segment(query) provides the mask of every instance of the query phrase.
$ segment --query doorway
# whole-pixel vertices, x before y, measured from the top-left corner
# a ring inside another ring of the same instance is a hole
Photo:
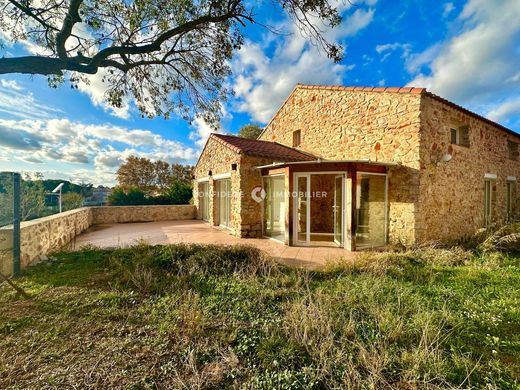
[[[293,240],[295,246],[325,246],[344,247],[345,215],[345,172],[324,172],[322,173],[296,173],[294,181],[294,190]]]
[[[201,211],[201,219],[205,221],[209,221],[209,183],[210,182],[207,181],[203,182],[199,182],[199,208]]]
[[[230,228],[230,222],[231,200],[231,181],[232,180],[228,179],[215,180],[216,186],[218,210],[218,225],[226,228]]]
[[[286,212],[285,199],[285,175],[278,175],[276,176],[267,176],[263,178],[263,187],[265,191],[264,208],[264,236],[281,242],[285,242],[285,216]]]

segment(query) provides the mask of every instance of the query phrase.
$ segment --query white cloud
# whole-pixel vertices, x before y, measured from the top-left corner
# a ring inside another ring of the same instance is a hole
[[[518,55],[520,36],[520,8],[518,0],[506,0],[499,2],[491,2],[487,0],[470,0],[457,19],[461,27],[460,32],[439,46],[437,56],[432,56],[429,64],[430,74],[419,74],[408,85],[425,87],[436,93],[477,110],[485,109],[493,114],[495,118],[500,118],[507,123],[507,115],[500,114],[500,102],[519,96],[520,79],[518,71],[520,67],[520,59]]]
[[[400,56],[406,60],[409,59],[412,47],[410,43],[402,43],[396,42],[392,43],[377,45],[375,49],[378,54],[384,54],[382,58],[381,57],[381,62],[385,61],[391,54],[393,52],[397,50],[402,50],[402,55]]]
[[[56,164],[63,168],[64,173],[81,170],[90,172],[90,181],[97,181],[101,177],[110,179],[107,184],[114,182],[114,174],[118,166],[128,157],[132,155],[171,162],[178,162],[186,164],[193,163],[197,156],[197,150],[175,141],[166,139],[159,135],[147,130],[137,129],[128,129],[110,124],[96,125],[73,122],[67,119],[47,119],[5,120],[0,118],[0,156],[3,161],[11,161],[10,165],[17,161],[27,164],[38,164],[44,168]]]
[[[14,80],[0,79],[0,114],[4,114],[3,117],[8,116],[20,118],[33,118],[35,119],[48,118],[63,111],[49,106],[36,101],[32,93],[27,91],[24,87]]]
[[[198,148],[202,149],[205,144],[211,133],[216,132],[204,119],[200,117],[196,117],[193,123],[194,130],[189,135],[190,140],[194,141]]]
[[[281,26],[291,33],[282,37],[269,35],[260,44],[247,41],[235,57],[232,66],[235,77],[233,87],[236,98],[234,109],[241,112],[246,112],[250,114],[252,119],[261,123],[266,123],[297,83],[322,84],[341,84],[345,73],[352,69],[354,65],[336,64],[331,60],[320,50],[307,42],[296,26],[287,21]],[[374,19],[374,9],[355,8],[357,9],[346,18],[342,25],[334,29],[327,29],[323,26],[324,34],[329,42],[341,42],[346,38],[354,35],[364,28]],[[337,2],[341,10],[346,11],[352,7],[348,2]],[[275,45],[272,56],[267,54]],[[373,5],[376,1],[369,1],[367,5]]]
[[[448,2],[443,5],[443,13],[442,15],[444,18],[448,16],[454,11],[455,7],[453,3],[449,2]]]
[[[490,111],[485,115],[490,119],[496,121],[502,121],[506,120],[510,117],[516,115],[520,115],[520,98],[512,99],[501,104],[500,104]]]
[[[17,91],[21,91],[23,88],[22,86],[18,84],[15,80],[12,80],[0,79],[0,85],[2,88],[9,89]]]
[[[130,105],[128,100],[123,101],[122,108],[114,107],[108,104],[106,100],[106,94],[109,88],[109,83],[103,80],[112,77],[107,69],[101,67],[96,74],[92,75],[86,76],[85,81],[81,81],[78,85],[78,89],[89,96],[92,102],[95,106],[100,107],[105,111],[117,117],[124,119],[128,119],[130,116]]]

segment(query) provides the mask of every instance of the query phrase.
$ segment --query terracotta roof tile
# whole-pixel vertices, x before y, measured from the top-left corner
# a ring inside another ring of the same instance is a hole
[[[354,91],[377,92],[403,93],[415,93],[419,94],[427,91],[425,88],[403,87],[372,87],[350,86],[325,86],[315,85],[301,84],[297,84],[297,87],[308,89],[320,89],[333,90]]]
[[[231,135],[225,135],[212,132],[211,137],[231,148],[233,150],[238,153],[242,153],[246,155],[271,158],[275,161],[283,162],[298,161],[311,161],[316,160],[316,157],[296,149],[274,142],[249,139]]]

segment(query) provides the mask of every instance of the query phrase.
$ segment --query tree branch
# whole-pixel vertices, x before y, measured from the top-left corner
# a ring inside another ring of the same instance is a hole
[[[83,1],[84,0],[71,0],[68,9],[66,16],[65,16],[61,30],[57,33],[56,38],[56,50],[59,58],[63,59],[67,58],[67,51],[65,45],[67,40],[70,36],[73,28],[76,23],[81,22],[81,19],[78,12],[79,8]]]

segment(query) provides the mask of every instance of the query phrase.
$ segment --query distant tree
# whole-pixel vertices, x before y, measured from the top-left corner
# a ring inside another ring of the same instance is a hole
[[[84,189],[83,189],[82,185],[80,185],[73,183],[68,180],[60,179],[46,179],[42,181],[42,183],[46,191],[49,192],[55,189],[57,185],[61,184],[59,183],[64,183],[64,186],[62,188],[62,193],[73,192],[79,193],[82,194]]]
[[[257,139],[263,130],[260,126],[253,124],[248,124],[241,127],[238,135],[241,137],[251,139]]]
[[[20,217],[22,221],[40,217],[45,209],[45,189],[43,185],[41,172],[32,174],[24,173],[21,183],[21,194],[20,205],[21,213]],[[12,221],[13,215],[13,196],[12,175],[4,173],[0,177],[0,187],[2,190],[0,193],[0,220],[6,222]]]
[[[163,161],[159,160],[154,163],[155,167],[155,184],[160,191],[165,188],[169,185],[171,181],[171,177],[170,164]]]
[[[146,192],[151,190],[154,188],[156,181],[156,168],[154,163],[149,160],[150,159],[131,156],[119,167],[116,174],[119,187],[128,189],[134,187]]]
[[[191,183],[193,166],[178,164],[170,164],[160,160],[153,162],[146,158],[142,158],[131,156],[120,167],[117,172],[117,176],[118,186],[127,189],[132,188],[137,188],[148,194],[160,193],[177,181],[184,183]]]
[[[192,191],[192,187],[190,183],[185,183],[178,181],[176,181],[162,193],[162,196],[169,200],[168,204],[180,205],[183,204],[189,204],[192,197],[193,192]]]
[[[67,192],[62,195],[62,207],[63,211],[71,210],[74,209],[82,207],[83,205],[84,198],[83,197],[80,193],[72,192]]]
[[[125,188],[120,187],[116,187],[111,194],[108,199],[109,204],[114,206],[129,205],[146,205],[150,203],[147,197],[145,192],[140,189],[135,187]]]
[[[266,24],[255,7],[258,2],[243,0],[154,0],[134,1],[112,0],[108,1],[86,0],[8,0],[1,1],[0,24],[0,35],[8,48],[13,44],[37,48],[29,56],[20,51],[0,56],[0,74],[19,73],[47,75],[51,86],[55,87],[68,79],[75,88],[80,81],[89,82],[86,76],[101,72],[107,91],[105,98],[110,105],[120,108],[127,100],[134,100],[142,115],[168,117],[170,113],[176,112],[189,119],[198,114],[215,126],[221,113],[221,103],[229,94],[226,81],[231,72],[230,61],[243,44],[245,31],[252,26]],[[271,6],[268,18],[274,20],[283,15],[292,20],[301,34],[335,61],[342,59],[342,47],[327,40],[326,28],[338,26],[342,20],[338,11],[341,2],[322,0],[274,0],[265,4]]]
[[[176,181],[182,183],[191,184],[192,180],[193,170],[194,167],[189,165],[175,164],[171,164],[171,175],[170,184]]]

